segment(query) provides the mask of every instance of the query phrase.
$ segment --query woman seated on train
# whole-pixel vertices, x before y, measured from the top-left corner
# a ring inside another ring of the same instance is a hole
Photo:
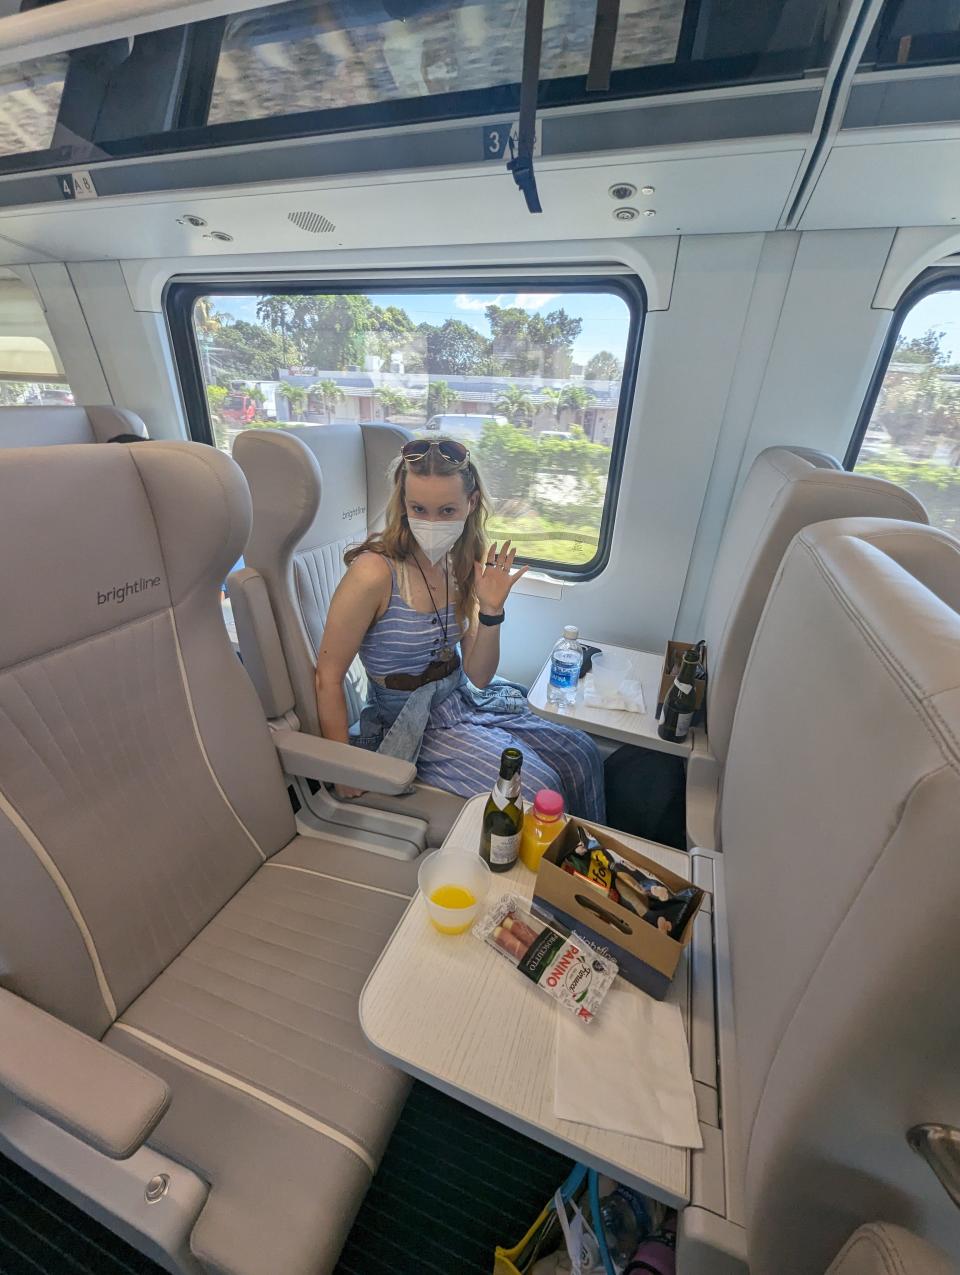
[[[357,653],[368,676],[368,700],[360,722],[360,744],[417,763],[419,781],[467,797],[491,790],[497,779],[502,750],[518,746],[523,754],[523,792],[529,800],[543,787],[559,790],[573,814],[602,823],[604,815],[603,768],[598,750],[587,734],[537,718],[528,709],[522,688],[495,678],[500,658],[500,632],[510,591],[527,568],[513,569],[515,548],[488,546],[484,530],[490,504],[477,469],[465,445],[447,438],[407,442],[396,462],[385,528],[345,553],[348,568],[331,602],[315,674],[319,715],[323,736],[343,742],[350,740],[343,680]],[[340,797],[362,796],[360,789],[338,787]]]

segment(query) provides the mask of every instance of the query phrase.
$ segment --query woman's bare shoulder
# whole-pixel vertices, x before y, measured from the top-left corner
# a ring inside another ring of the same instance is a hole
[[[350,565],[345,578],[364,590],[381,590],[392,582],[392,571],[390,561],[382,554],[371,551],[362,552]]]

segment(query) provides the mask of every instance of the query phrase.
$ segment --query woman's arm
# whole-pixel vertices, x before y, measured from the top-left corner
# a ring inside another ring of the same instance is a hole
[[[389,565],[380,555],[365,554],[351,565],[335,592],[329,609],[317,662],[315,681],[319,720],[323,737],[343,743],[349,742],[347,710],[343,682],[367,631],[387,602],[391,576]],[[360,796],[363,790],[337,786],[338,796]]]
[[[509,539],[503,545],[498,556],[496,543],[488,553],[486,563],[475,563],[475,590],[479,613],[496,616],[503,613],[505,602],[513,586],[529,568],[525,565],[514,574],[511,570],[517,549],[511,549]],[[461,644],[464,670],[473,684],[481,688],[488,685],[497,672],[500,656],[500,625],[481,625],[475,614],[471,619],[471,625]]]

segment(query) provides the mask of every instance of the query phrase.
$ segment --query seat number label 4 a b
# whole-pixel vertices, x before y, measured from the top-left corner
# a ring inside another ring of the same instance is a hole
[[[57,180],[62,198],[72,200],[95,199],[99,196],[90,173],[85,170],[78,170],[71,173],[58,175]]]

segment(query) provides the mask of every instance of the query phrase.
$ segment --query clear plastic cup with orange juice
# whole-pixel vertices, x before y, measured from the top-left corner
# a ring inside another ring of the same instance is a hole
[[[549,789],[542,789],[537,793],[533,805],[526,810],[521,836],[519,856],[524,865],[533,872],[537,872],[543,854],[565,825],[564,804],[561,794]]]
[[[423,857],[418,872],[418,885],[431,922],[441,934],[459,934],[469,929],[476,917],[489,888],[491,874],[489,868],[476,852],[457,850],[439,850]]]

